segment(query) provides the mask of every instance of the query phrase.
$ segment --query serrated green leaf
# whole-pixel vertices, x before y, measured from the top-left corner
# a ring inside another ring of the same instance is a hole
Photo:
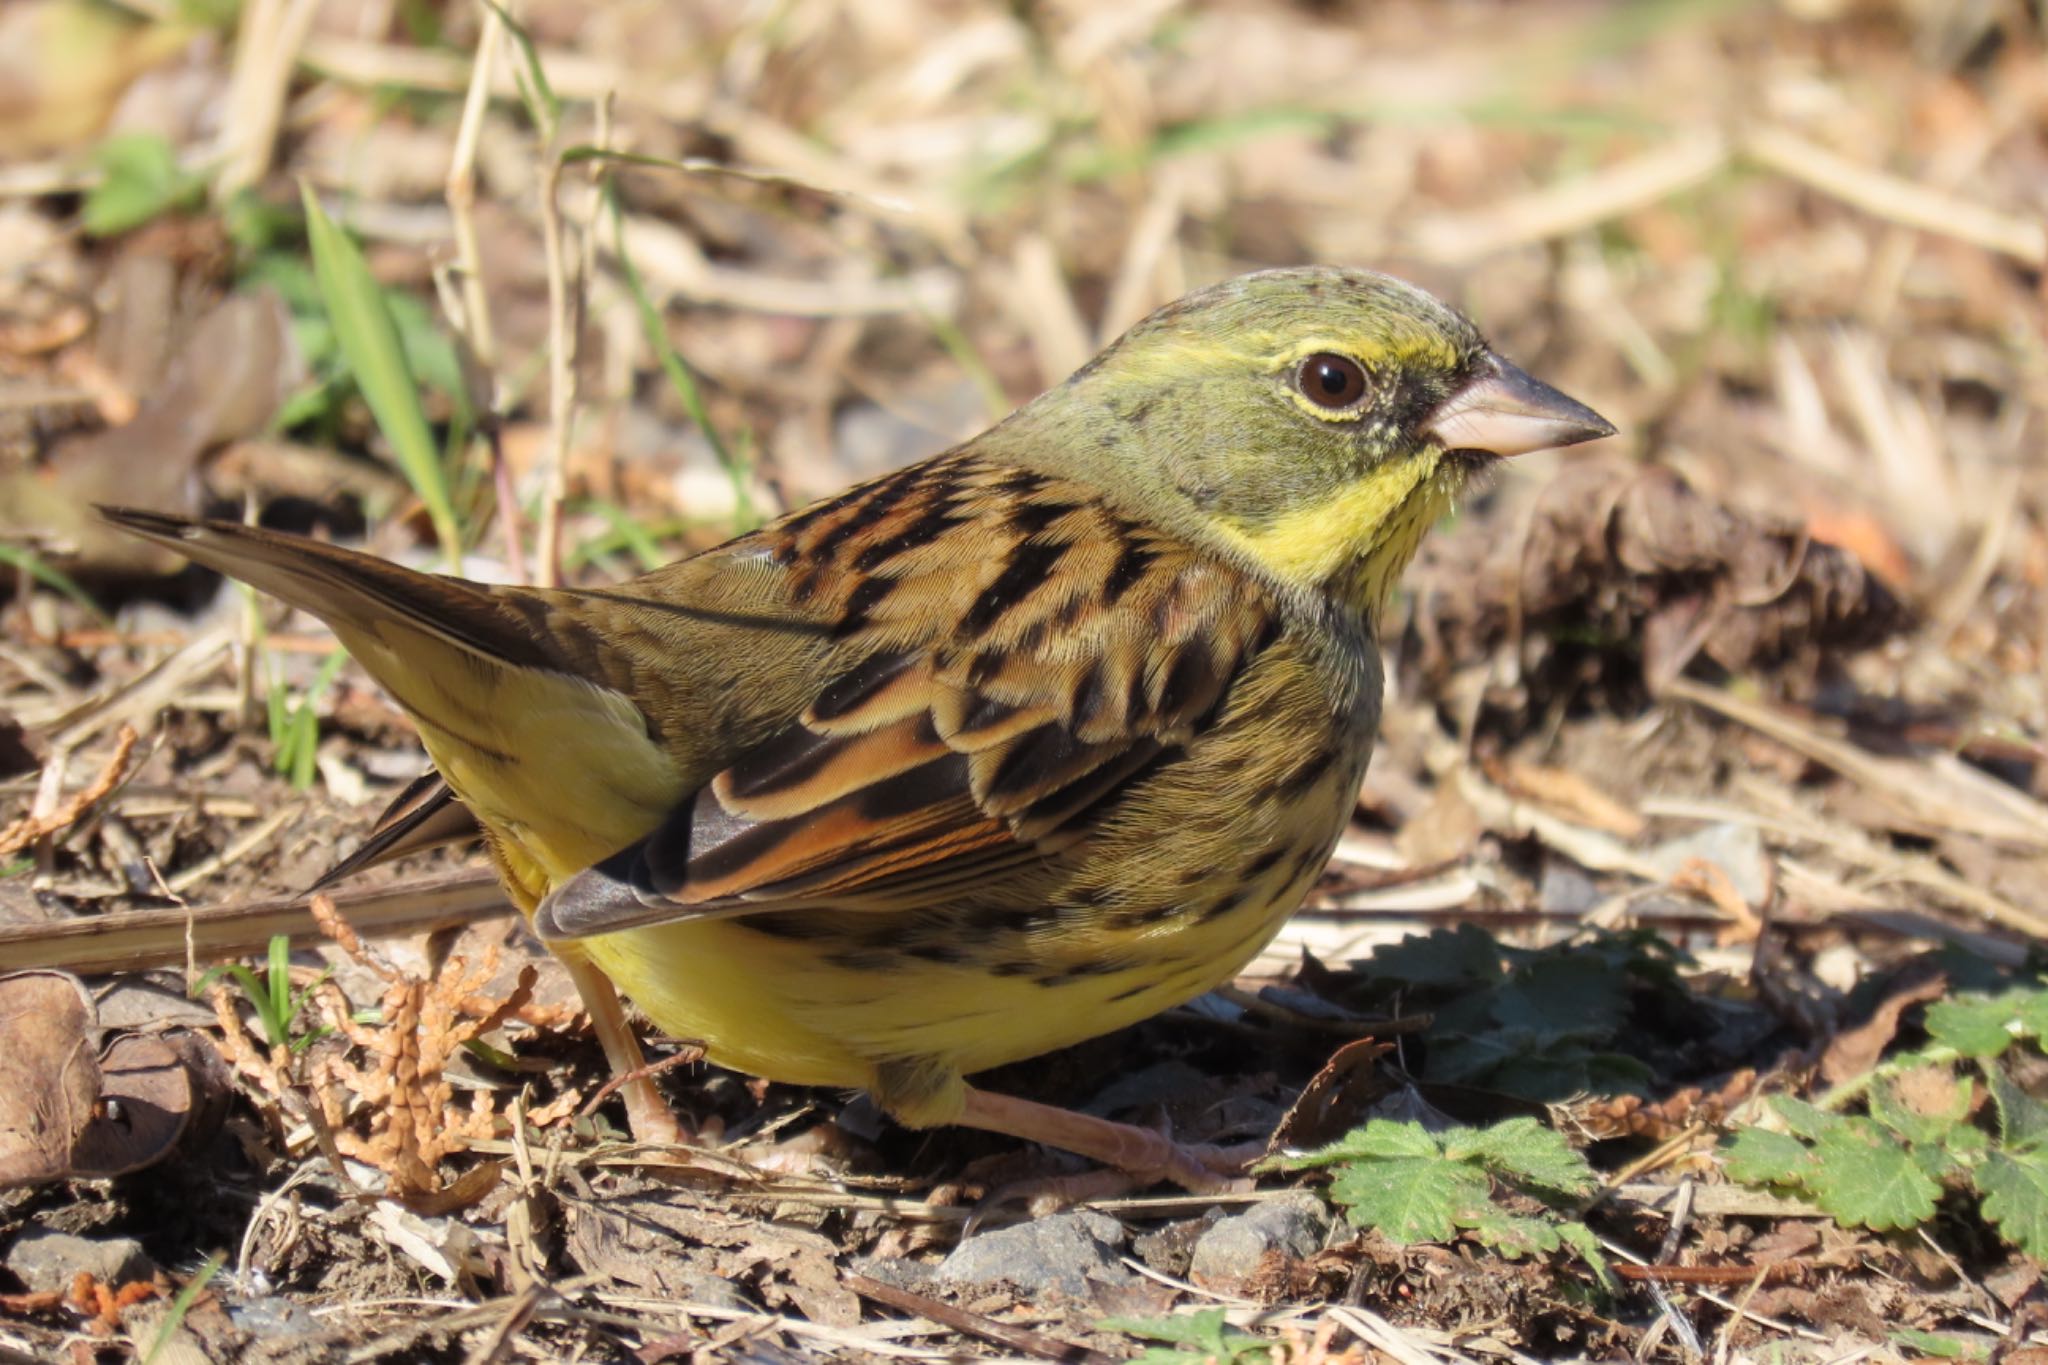
[[[410,485],[426,509],[451,568],[461,568],[460,536],[445,473],[420,400],[418,386],[386,296],[372,275],[355,243],[328,217],[309,186],[301,186],[316,283],[342,355]]]
[[[1426,935],[1408,935],[1398,942],[1377,947],[1363,965],[1368,976],[1390,978],[1412,988],[1438,985],[1491,984],[1503,976],[1501,945],[1477,926],[1466,924],[1451,930],[1436,930]]]
[[[1474,1167],[1434,1157],[1361,1162],[1344,1168],[1330,1186],[1330,1199],[1345,1207],[1353,1225],[1376,1228],[1395,1243],[1443,1242],[1455,1235],[1458,1219],[1486,1204],[1490,1188],[1486,1176]]]
[[[1983,1197],[1982,1210],[1985,1217],[1998,1225],[2002,1236],[2036,1261],[2048,1260],[2048,1155],[2036,1152],[2013,1154],[1993,1150],[1974,1173],[1975,1183]]]
[[[1723,1165],[1732,1179],[1748,1185],[1805,1185],[1814,1171],[1814,1155],[1808,1145],[1792,1135],[1754,1127],[1744,1127],[1739,1130],[1724,1150]]]
[[[1923,1143],[1919,1142],[1908,1143],[1906,1149],[1917,1167],[1931,1180],[1939,1184],[1964,1166],[1967,1142],[1952,1144],[1945,1141]]]
[[[2007,1076],[2001,1066],[1986,1060],[1981,1066],[1998,1113],[2001,1145],[2014,1152],[2031,1150],[2048,1141],[2048,1106],[2030,1096]]]
[[[1432,1159],[1440,1157],[1442,1144],[1417,1121],[1375,1118],[1326,1146],[1310,1152],[1280,1158],[1273,1163],[1276,1168],[1289,1170],[1310,1169],[1353,1161],[1411,1158]]]
[[[1895,1081],[1887,1079],[1873,1085],[1865,1096],[1871,1118],[1910,1144],[1941,1146],[1966,1117],[1972,1090],[1966,1083],[1957,1087],[1955,1100],[1947,1113],[1922,1114],[1905,1103],[1899,1096]]]
[[[1805,1102],[1783,1095],[1775,1095],[1769,1098],[1769,1106],[1796,1136],[1812,1141],[1848,1121],[1841,1116],[1827,1112]]]
[[[1868,1119],[1850,1117],[1821,1134],[1813,1149],[1817,1165],[1805,1182],[1817,1202],[1841,1223],[1883,1230],[1914,1227],[1932,1218],[1941,1189],[1896,1137]]]
[[[2008,994],[1990,997],[1967,995],[1933,1003],[1927,1010],[1926,1026],[1931,1038],[1964,1056],[1982,1058],[1996,1057],[2005,1051],[2012,1041],[2010,1027],[2018,1018],[2019,1002]]]
[[[1561,1244],[1560,1230],[1554,1220],[1517,1215],[1489,1202],[1458,1221],[1482,1243],[1513,1260],[1548,1253],[1558,1249]]]
[[[1620,1292],[1620,1285],[1593,1231],[1585,1223],[1567,1220],[1560,1223],[1558,1230],[1561,1240],[1575,1252],[1590,1268],[1604,1290],[1611,1294]]]
[[[1491,1014],[1501,1025],[1523,1031],[1544,1045],[1566,1038],[1597,1039],[1611,1036],[1622,1022],[1626,1001],[1626,978],[1593,953],[1548,955],[1525,963],[1512,972],[1508,983],[1495,995]]]
[[[1517,1183],[1568,1196],[1587,1194],[1598,1182],[1586,1159],[1559,1134],[1530,1116],[1519,1116],[1479,1129],[1452,1129],[1440,1135],[1446,1157],[1455,1160],[1476,1162],[1496,1175]]]

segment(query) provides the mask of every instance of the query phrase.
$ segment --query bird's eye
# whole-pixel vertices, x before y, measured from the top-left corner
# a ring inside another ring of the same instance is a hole
[[[1302,362],[1296,376],[1297,385],[1303,395],[1319,406],[1334,410],[1350,407],[1364,396],[1367,385],[1366,376],[1358,363],[1345,356],[1332,353],[1317,353]]]

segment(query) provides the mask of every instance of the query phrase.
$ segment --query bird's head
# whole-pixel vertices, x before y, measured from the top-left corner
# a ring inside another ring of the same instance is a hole
[[[1365,611],[1378,611],[1428,528],[1448,511],[1473,471],[1501,457],[1595,439],[1615,431],[1605,419],[1495,354],[1469,320],[1419,288],[1371,271],[1314,267],[1257,272],[1193,293],[1144,320],[1062,386],[1026,408],[1003,434],[1018,452],[1056,450],[1082,474],[1292,588],[1318,590]]]

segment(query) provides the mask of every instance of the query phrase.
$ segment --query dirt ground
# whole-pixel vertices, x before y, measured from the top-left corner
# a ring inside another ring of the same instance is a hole
[[[2024,0],[1491,0],[1071,4],[386,0],[21,0],[0,9],[0,563],[0,1021],[0,1361],[958,1360],[1326,1361],[2048,1359],[2048,1020],[2038,943],[2048,927],[2048,11]],[[974,1132],[906,1132],[859,1097],[770,1085],[703,1065],[683,1040],[651,1040],[664,1092],[706,1130],[701,1150],[635,1149],[576,996],[464,845],[385,864],[343,883],[318,923],[302,896],[426,765],[410,723],[319,626],[106,529],[90,503],[241,516],[496,581],[614,582],[975,433],[1187,289],[1248,269],[1305,262],[1374,266],[1423,284],[1473,315],[1501,351],[1614,421],[1615,439],[1515,460],[1431,536],[1384,628],[1390,696],[1356,817],[1310,901],[1238,984],[1131,1030],[996,1073],[989,1086],[1214,1141],[1268,1140],[1276,1160],[1235,1193],[1130,1188],[1059,1154]],[[310,258],[306,202],[353,237],[417,398],[425,465],[348,352],[348,324]]]

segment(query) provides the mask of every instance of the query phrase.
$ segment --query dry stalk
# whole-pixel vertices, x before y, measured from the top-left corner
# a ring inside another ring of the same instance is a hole
[[[301,51],[320,7],[318,0],[254,0],[242,10],[223,126],[227,131],[227,155],[215,180],[215,193],[222,199],[259,182],[268,171],[284,109],[286,94]]]
[[[578,319],[572,316],[571,284],[560,193],[563,165],[557,149],[558,121],[543,108],[535,112],[542,122],[539,132],[539,200],[548,300],[549,396],[549,431],[536,558],[536,583],[545,588],[559,585],[561,572],[562,505],[566,494],[567,465],[576,397]],[[581,289],[574,303],[580,318]]]
[[[34,810],[0,829],[0,857],[4,857],[69,827],[118,786],[125,777],[138,736],[133,726],[123,723],[118,733],[115,751],[92,782],[53,808],[41,812]]]
[[[457,335],[465,384],[478,419],[479,432],[486,440],[507,572],[514,583],[528,581],[519,504],[502,448],[498,402],[498,353],[475,220],[476,160],[483,122],[487,114],[497,57],[505,39],[501,11],[486,5],[444,189],[456,252],[452,273],[458,278],[452,290],[445,288],[439,271],[435,275],[445,311]]]
[[[483,280],[479,242],[474,219],[476,188],[475,164],[483,121],[488,108],[492,77],[504,30],[498,9],[485,6],[472,70],[443,193],[452,219],[462,303],[461,327],[480,367],[488,373],[496,372],[497,355],[488,297]]]

